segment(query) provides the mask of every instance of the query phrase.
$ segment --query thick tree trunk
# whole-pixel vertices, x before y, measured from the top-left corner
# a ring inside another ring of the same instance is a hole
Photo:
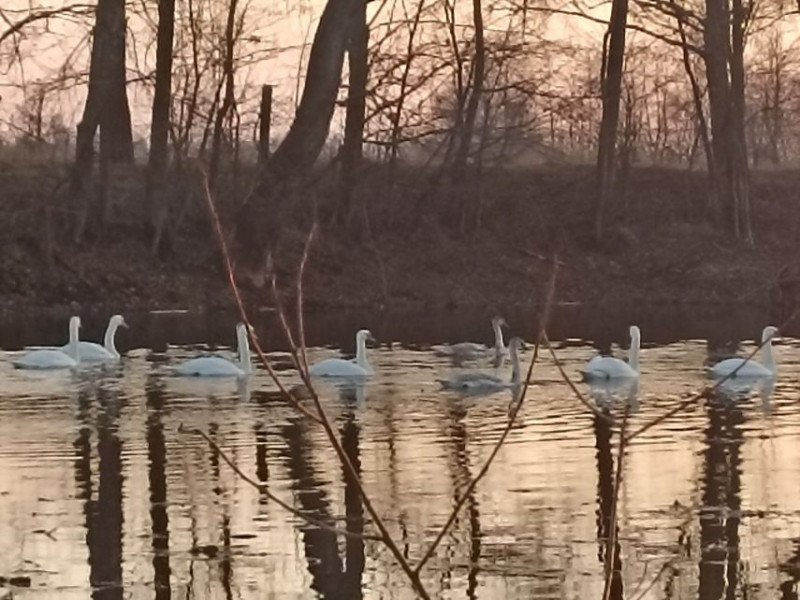
[[[595,239],[600,242],[605,224],[605,212],[612,190],[614,176],[615,154],[625,50],[625,42],[628,6],[627,0],[613,0],[611,16],[608,33],[608,49],[606,61],[603,67],[602,82],[603,111],[598,142],[597,171],[597,193],[595,209]]]
[[[276,150],[268,166],[269,175],[280,180],[308,172],[316,161],[326,142],[340,84],[345,51],[348,43],[350,26],[353,12],[365,0],[328,0],[318,25],[309,58],[303,93],[293,122],[286,137]]]
[[[749,172],[745,132],[745,86],[743,61],[745,12],[740,0],[733,0],[733,12],[729,7],[728,0],[706,0],[705,41],[705,58],[710,110],[714,167],[724,220],[733,236],[752,244],[749,201]]]
[[[76,241],[82,240],[91,221],[102,223],[106,217],[105,187],[109,164],[116,162],[133,162],[133,150],[131,120],[126,91],[125,62],[125,43],[126,25],[124,0],[99,0],[96,11],[96,20],[92,49],[87,97],[82,118],[77,128],[76,153],[71,180],[71,193],[78,200],[77,219],[74,235]],[[94,137],[100,128],[100,180],[98,194],[91,190],[87,180],[91,181],[93,173]]]
[[[341,195],[337,216],[340,221],[349,222],[351,217],[353,195],[363,154],[363,136],[366,102],[366,90],[368,75],[368,51],[369,33],[366,17],[366,1],[353,11],[347,52],[349,69],[349,79],[344,138],[341,150]]]
[[[732,0],[732,11],[730,60],[731,85],[730,89],[731,109],[731,188],[733,192],[734,214],[734,235],[753,246],[753,237],[751,225],[749,190],[749,170],[746,135],[745,73],[744,68],[744,36],[746,13],[741,0]]]
[[[150,143],[147,178],[147,224],[151,234],[153,252],[159,251],[165,230],[168,213],[168,207],[162,194],[164,179],[168,166],[168,146],[170,123],[172,72],[172,55],[173,49],[175,0],[159,0],[159,15],[156,56],[156,77],[152,113]]]

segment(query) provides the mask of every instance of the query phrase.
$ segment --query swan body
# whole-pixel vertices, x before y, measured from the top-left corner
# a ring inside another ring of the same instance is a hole
[[[366,341],[376,341],[368,329],[360,329],[356,335],[356,358],[352,360],[337,358],[326,359],[312,365],[309,369],[309,374],[314,377],[346,377],[355,378],[372,376],[374,372],[367,359],[366,354]]]
[[[720,361],[709,369],[709,376],[716,379],[728,377],[733,378],[762,378],[775,376],[777,371],[771,342],[773,337],[778,331],[775,326],[766,326],[762,332],[762,351],[764,359],[763,365],[753,360],[747,361],[743,358],[731,358]]]
[[[74,368],[78,366],[78,351],[79,331],[81,322],[79,316],[74,316],[70,318],[69,327],[69,343],[65,346],[66,351],[54,348],[34,350],[26,354],[17,360],[13,362],[14,367],[22,369],[38,369],[40,370]]]
[[[473,360],[486,357],[492,349],[498,366],[509,353],[509,349],[505,345],[503,335],[502,327],[508,325],[503,317],[494,317],[491,322],[495,337],[495,344],[491,349],[484,344],[479,343],[467,342],[437,346],[433,347],[434,354],[438,356],[447,357],[457,361]]]
[[[87,341],[79,341],[78,346],[78,355],[81,362],[94,362],[115,361],[120,359],[120,355],[115,346],[115,338],[116,332],[119,327],[127,327],[127,324],[121,315],[113,315],[110,319],[105,333],[103,345]],[[61,347],[61,352],[67,352],[68,344]]]
[[[247,329],[243,323],[238,323],[236,329],[239,358],[237,362],[217,356],[198,357],[187,361],[175,367],[173,371],[177,376],[192,377],[244,377],[249,375],[252,371]]]
[[[601,356],[595,356],[588,363],[582,373],[584,381],[637,378],[639,377],[639,369],[640,331],[636,325],[630,327],[629,334],[630,332],[631,343],[628,355],[628,362],[613,357]]]
[[[505,381],[493,375],[479,372],[462,373],[445,380],[438,380],[443,388],[468,394],[473,393],[488,393],[516,387],[520,382],[520,372],[519,353],[523,346],[522,338],[514,337],[509,344],[509,352],[512,364],[512,373],[510,381]]]

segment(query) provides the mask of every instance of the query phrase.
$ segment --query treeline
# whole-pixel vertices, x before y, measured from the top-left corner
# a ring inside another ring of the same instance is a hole
[[[709,219],[738,239],[754,243],[750,222],[749,169],[794,163],[800,153],[800,59],[798,6],[775,0],[614,0],[591,8],[579,0],[340,0],[277,3],[255,0],[160,0],[156,3],[97,0],[97,5],[62,1],[54,6],[3,8],[0,35],[0,63],[18,89],[16,106],[2,105],[5,150],[27,148],[44,154],[60,145],[72,163],[67,194],[76,208],[70,234],[80,242],[108,219],[108,189],[120,167],[135,162],[137,137],[145,138],[144,223],[153,252],[167,249],[186,205],[175,199],[187,171],[200,165],[213,190],[233,190],[244,198],[235,219],[237,236],[251,242],[276,229],[275,223],[293,196],[302,195],[322,152],[339,182],[330,218],[345,225],[351,222],[365,158],[387,164],[388,181],[399,165],[419,165],[431,185],[465,185],[487,167],[596,162],[595,236],[602,240],[608,216],[632,166],[648,163],[707,170],[706,212]],[[54,45],[60,39],[60,64],[43,66],[38,52]],[[82,109],[73,133],[69,118],[81,93]]]

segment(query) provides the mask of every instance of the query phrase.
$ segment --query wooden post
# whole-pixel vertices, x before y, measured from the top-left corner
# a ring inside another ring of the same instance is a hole
[[[270,151],[270,135],[271,117],[272,89],[272,85],[263,85],[260,110],[258,157],[259,165],[263,166],[268,162]]]

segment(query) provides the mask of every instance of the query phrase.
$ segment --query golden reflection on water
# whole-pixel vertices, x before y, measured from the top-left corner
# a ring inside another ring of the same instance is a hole
[[[86,598],[90,590],[106,598],[411,598],[413,594],[389,553],[376,543],[345,539],[300,522],[236,476],[199,438],[179,431],[181,425],[204,429],[246,474],[266,481],[269,491],[318,519],[342,527],[372,530],[322,431],[275,397],[273,385],[261,371],[247,384],[174,379],[166,375],[166,364],[189,356],[188,349],[173,348],[165,355],[136,350],[121,367],[80,373],[32,374],[11,369],[9,351],[0,361],[0,576],[26,575],[32,587],[15,589],[15,598]],[[759,390],[697,404],[645,432],[626,452],[618,516],[620,577],[613,591],[628,598],[743,597],[772,598],[797,588],[800,530],[800,412],[797,400],[800,349],[789,339],[777,349],[781,372],[772,394]],[[473,494],[424,573],[425,584],[434,598],[597,598],[602,596],[605,541],[608,531],[618,439],[607,423],[578,404],[548,359],[536,368],[528,400],[497,461]],[[378,510],[403,551],[416,560],[446,520],[454,502],[484,462],[507,421],[510,393],[467,399],[440,390],[436,380],[451,368],[442,358],[394,346],[370,351],[377,377],[364,386],[320,385],[327,409]],[[639,389],[620,391],[631,403],[631,431],[647,423],[702,386],[705,343],[691,341],[642,349]],[[569,345],[558,354],[572,374],[594,353],[588,346]],[[580,388],[606,407],[614,390]],[[330,350],[310,349],[311,360],[330,354]]]

